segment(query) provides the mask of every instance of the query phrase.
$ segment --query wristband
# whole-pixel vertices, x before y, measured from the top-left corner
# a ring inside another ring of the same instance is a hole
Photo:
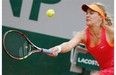
[[[58,51],[59,54],[61,51],[61,46],[56,46]]]

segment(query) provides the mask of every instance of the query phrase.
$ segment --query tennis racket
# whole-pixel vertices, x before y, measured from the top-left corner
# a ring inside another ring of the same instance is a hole
[[[18,60],[22,60],[27,58],[28,57],[32,54],[38,52],[40,52],[48,54],[52,54],[53,52],[54,51],[50,50],[38,47],[31,42],[27,37],[26,35],[19,31],[15,30],[11,30],[7,31],[4,35],[3,40],[3,46],[5,51],[8,55],[9,56],[14,59]]]

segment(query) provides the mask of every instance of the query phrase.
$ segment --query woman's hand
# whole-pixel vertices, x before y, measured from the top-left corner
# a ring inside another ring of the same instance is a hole
[[[91,74],[94,75],[101,75],[98,73],[93,73],[95,74]]]
[[[61,51],[61,47],[60,46],[56,46],[49,49],[53,51],[53,53],[51,54],[47,54],[47,55],[55,57],[59,54],[58,53],[62,52]]]

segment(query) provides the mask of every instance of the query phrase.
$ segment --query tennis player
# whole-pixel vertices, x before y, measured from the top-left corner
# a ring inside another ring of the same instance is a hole
[[[57,46],[50,48],[50,49],[54,51],[54,54],[49,54],[49,56],[57,56],[59,52],[60,53],[64,53],[69,52],[69,51],[80,43],[81,43],[85,44],[87,48],[89,53],[97,60],[101,69],[102,70],[98,72],[93,74],[94,75],[114,75],[114,30],[112,25],[112,23],[113,25],[112,20],[108,15],[106,11],[106,9],[104,5],[100,3],[96,2],[97,3],[93,3],[90,5],[84,4],[82,5],[82,9],[86,14],[86,23],[87,27],[83,30],[79,32],[77,32],[75,36],[69,41],[61,44]]]

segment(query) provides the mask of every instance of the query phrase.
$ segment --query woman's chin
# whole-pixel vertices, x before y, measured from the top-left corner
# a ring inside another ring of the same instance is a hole
[[[86,24],[86,25],[91,27],[93,25],[91,24]]]

